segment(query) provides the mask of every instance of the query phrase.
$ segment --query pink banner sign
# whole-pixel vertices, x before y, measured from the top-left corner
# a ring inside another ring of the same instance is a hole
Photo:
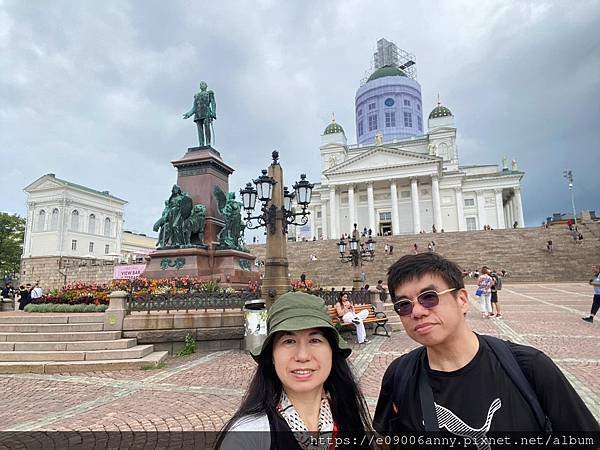
[[[137,278],[141,275],[145,268],[147,264],[129,264],[127,265],[115,265],[114,268],[113,279],[133,279]]]

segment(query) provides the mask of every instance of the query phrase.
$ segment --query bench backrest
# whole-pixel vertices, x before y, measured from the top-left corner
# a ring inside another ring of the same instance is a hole
[[[365,309],[369,310],[369,316],[368,314],[367,319],[371,318],[375,318],[375,311],[372,304],[355,304],[354,307],[356,314]],[[328,307],[328,312],[334,324],[340,321],[337,314],[335,307]]]

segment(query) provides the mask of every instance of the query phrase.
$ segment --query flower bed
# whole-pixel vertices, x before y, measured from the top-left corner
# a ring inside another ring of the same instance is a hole
[[[132,280],[114,280],[109,284],[86,283],[79,282],[66,285],[62,289],[52,290],[46,295],[38,299],[32,300],[31,304],[38,305],[44,304],[59,305],[108,305],[110,292],[118,290],[129,292],[134,298],[138,298],[149,295],[164,294],[182,294],[194,292],[214,292],[218,293],[227,292],[236,292],[232,289],[221,289],[216,281],[203,281],[194,277],[185,276],[176,278],[154,279],[139,278]]]

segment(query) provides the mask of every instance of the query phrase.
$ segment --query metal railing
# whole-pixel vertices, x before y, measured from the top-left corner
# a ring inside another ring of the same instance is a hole
[[[327,291],[323,290],[324,291],[315,290],[317,291],[311,291],[310,293],[319,297],[322,298],[327,306],[334,306],[338,299],[342,291]],[[370,304],[371,300],[370,293],[366,291],[343,291],[349,295],[350,301],[354,304]]]
[[[127,299],[127,312],[139,311],[143,312],[158,311],[183,311],[187,312],[190,310],[216,310],[237,309],[242,310],[246,301],[258,299],[261,295],[250,292],[235,292],[231,293],[223,292],[192,292],[194,293],[176,294],[148,294],[142,295],[130,294]]]

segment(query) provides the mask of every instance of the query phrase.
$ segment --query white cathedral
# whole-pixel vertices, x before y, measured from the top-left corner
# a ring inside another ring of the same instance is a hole
[[[505,158],[501,168],[496,165],[460,165],[454,116],[449,109],[439,102],[429,115],[426,132],[423,128],[421,90],[414,73],[414,57],[399,49],[393,43],[380,39],[375,57],[375,69],[356,94],[356,127],[358,145],[348,145],[344,129],[334,120],[325,128],[321,141],[321,180],[314,187],[309,225],[299,232],[305,237],[338,239],[343,233],[351,233],[354,223],[361,230],[368,227],[374,234],[395,235],[428,232],[480,230],[486,225],[496,229],[524,226],[520,184],[524,173],[518,170],[514,159],[509,167]]]

